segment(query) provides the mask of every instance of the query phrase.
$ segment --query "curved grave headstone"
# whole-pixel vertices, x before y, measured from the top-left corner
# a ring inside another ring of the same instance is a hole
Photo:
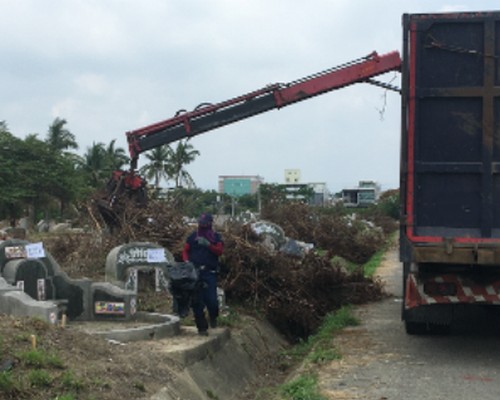
[[[173,255],[161,246],[153,243],[145,242],[133,242],[118,246],[111,250],[106,259],[105,280],[122,288],[133,291],[137,293],[141,276],[154,276],[156,290],[168,291],[168,267],[175,263]]]
[[[54,285],[45,265],[41,260],[35,259],[15,259],[7,262],[3,270],[3,276],[8,283],[19,288],[35,300],[43,301],[51,299],[54,299],[55,291]]]

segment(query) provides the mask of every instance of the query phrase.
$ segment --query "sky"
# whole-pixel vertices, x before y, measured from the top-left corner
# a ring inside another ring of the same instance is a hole
[[[289,82],[367,55],[373,51],[383,54],[402,50],[402,14],[408,13],[500,10],[499,1],[487,0],[442,1],[438,0],[61,0],[0,0],[0,121],[5,121],[11,133],[20,138],[36,133],[43,139],[55,118],[65,119],[83,154],[94,143],[116,141],[116,146],[128,148],[125,133],[172,117],[179,110],[192,110],[201,103],[218,103],[264,87],[269,84]],[[274,110],[194,137],[190,142],[201,154],[187,169],[198,187],[204,190],[217,190],[219,175],[260,175],[266,183],[283,183],[285,169],[300,169],[302,183],[324,182],[332,193],[355,186],[362,180],[377,181],[384,190],[399,188],[400,124],[400,94],[363,83],[330,92],[278,110]],[[379,79],[400,86],[400,74],[392,71]],[[138,161],[140,167],[146,160],[143,154]]]

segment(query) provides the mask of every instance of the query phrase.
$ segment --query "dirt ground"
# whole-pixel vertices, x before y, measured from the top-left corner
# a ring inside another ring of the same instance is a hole
[[[375,278],[381,280],[389,297],[380,302],[358,306],[353,310],[354,314],[361,322],[359,326],[346,328],[334,338],[333,344],[339,351],[342,356],[340,360],[336,360],[326,365],[320,366],[317,371],[319,379],[318,385],[325,399],[345,400],[364,399],[386,399],[386,397],[373,397],[372,393],[367,391],[364,386],[373,387],[381,384],[380,376],[366,377],[361,372],[365,366],[380,363],[382,368],[379,372],[383,376],[383,368],[398,359],[398,355],[381,348],[378,344],[380,337],[389,336],[389,332],[381,331],[379,326],[383,326],[384,318],[394,320],[396,324],[400,323],[397,309],[400,305],[401,273],[400,263],[398,257],[398,247],[395,241],[385,254],[382,262],[375,274]],[[390,303],[397,306],[390,308],[390,315],[385,315],[381,312],[375,311],[382,308],[382,303]],[[367,318],[369,313],[373,318]]]
[[[169,338],[159,340],[134,342],[123,344],[113,343],[84,332],[81,327],[56,327],[37,320],[16,318],[0,315],[0,389],[5,389],[5,376],[10,376],[14,383],[10,391],[0,390],[0,399],[23,399],[40,400],[54,399],[58,396],[71,393],[74,397],[67,399],[100,399],[105,400],[149,398],[173,381],[182,367],[175,359],[166,356],[165,349],[169,347]],[[262,378],[258,380],[261,386],[271,386],[283,379],[284,375],[272,354],[253,354]],[[204,340],[210,340],[198,336],[195,329],[185,325],[181,330],[181,335],[175,338],[175,347],[179,349],[191,347]],[[45,384],[32,384],[35,379],[33,371],[47,371],[52,382]],[[252,399],[258,387],[254,385],[252,389],[242,390],[242,398]],[[36,336],[36,352],[47,355],[42,361],[33,356],[34,351],[32,335]],[[231,336],[237,338],[241,328],[231,329]]]
[[[10,374],[15,382],[10,393],[3,393],[5,399],[53,399],[65,393],[78,393],[78,398],[91,399],[120,399],[143,398],[154,393],[169,381],[170,368],[162,362],[157,353],[148,350],[147,346],[137,345],[116,345],[98,337],[87,334],[80,330],[50,326],[39,321],[0,316],[0,335],[2,351],[1,361],[2,365],[12,363]],[[36,335],[36,351],[58,361],[57,365],[42,361],[40,366],[28,361],[33,350],[31,335]],[[43,369],[49,373],[52,378],[51,384],[33,385],[29,377],[34,371]]]

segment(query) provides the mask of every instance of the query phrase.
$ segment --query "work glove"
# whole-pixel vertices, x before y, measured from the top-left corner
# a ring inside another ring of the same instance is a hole
[[[209,239],[208,241],[205,237],[201,237],[201,236],[196,239],[198,244],[201,246],[208,247],[210,244]]]

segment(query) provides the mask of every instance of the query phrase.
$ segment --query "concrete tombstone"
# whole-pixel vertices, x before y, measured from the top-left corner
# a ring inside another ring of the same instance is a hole
[[[170,252],[159,245],[147,242],[134,242],[118,246],[111,250],[106,259],[105,281],[125,289],[137,292],[138,285],[139,273],[154,273],[157,287],[167,290],[168,285],[166,277],[168,272],[167,268],[175,263],[174,257]]]

